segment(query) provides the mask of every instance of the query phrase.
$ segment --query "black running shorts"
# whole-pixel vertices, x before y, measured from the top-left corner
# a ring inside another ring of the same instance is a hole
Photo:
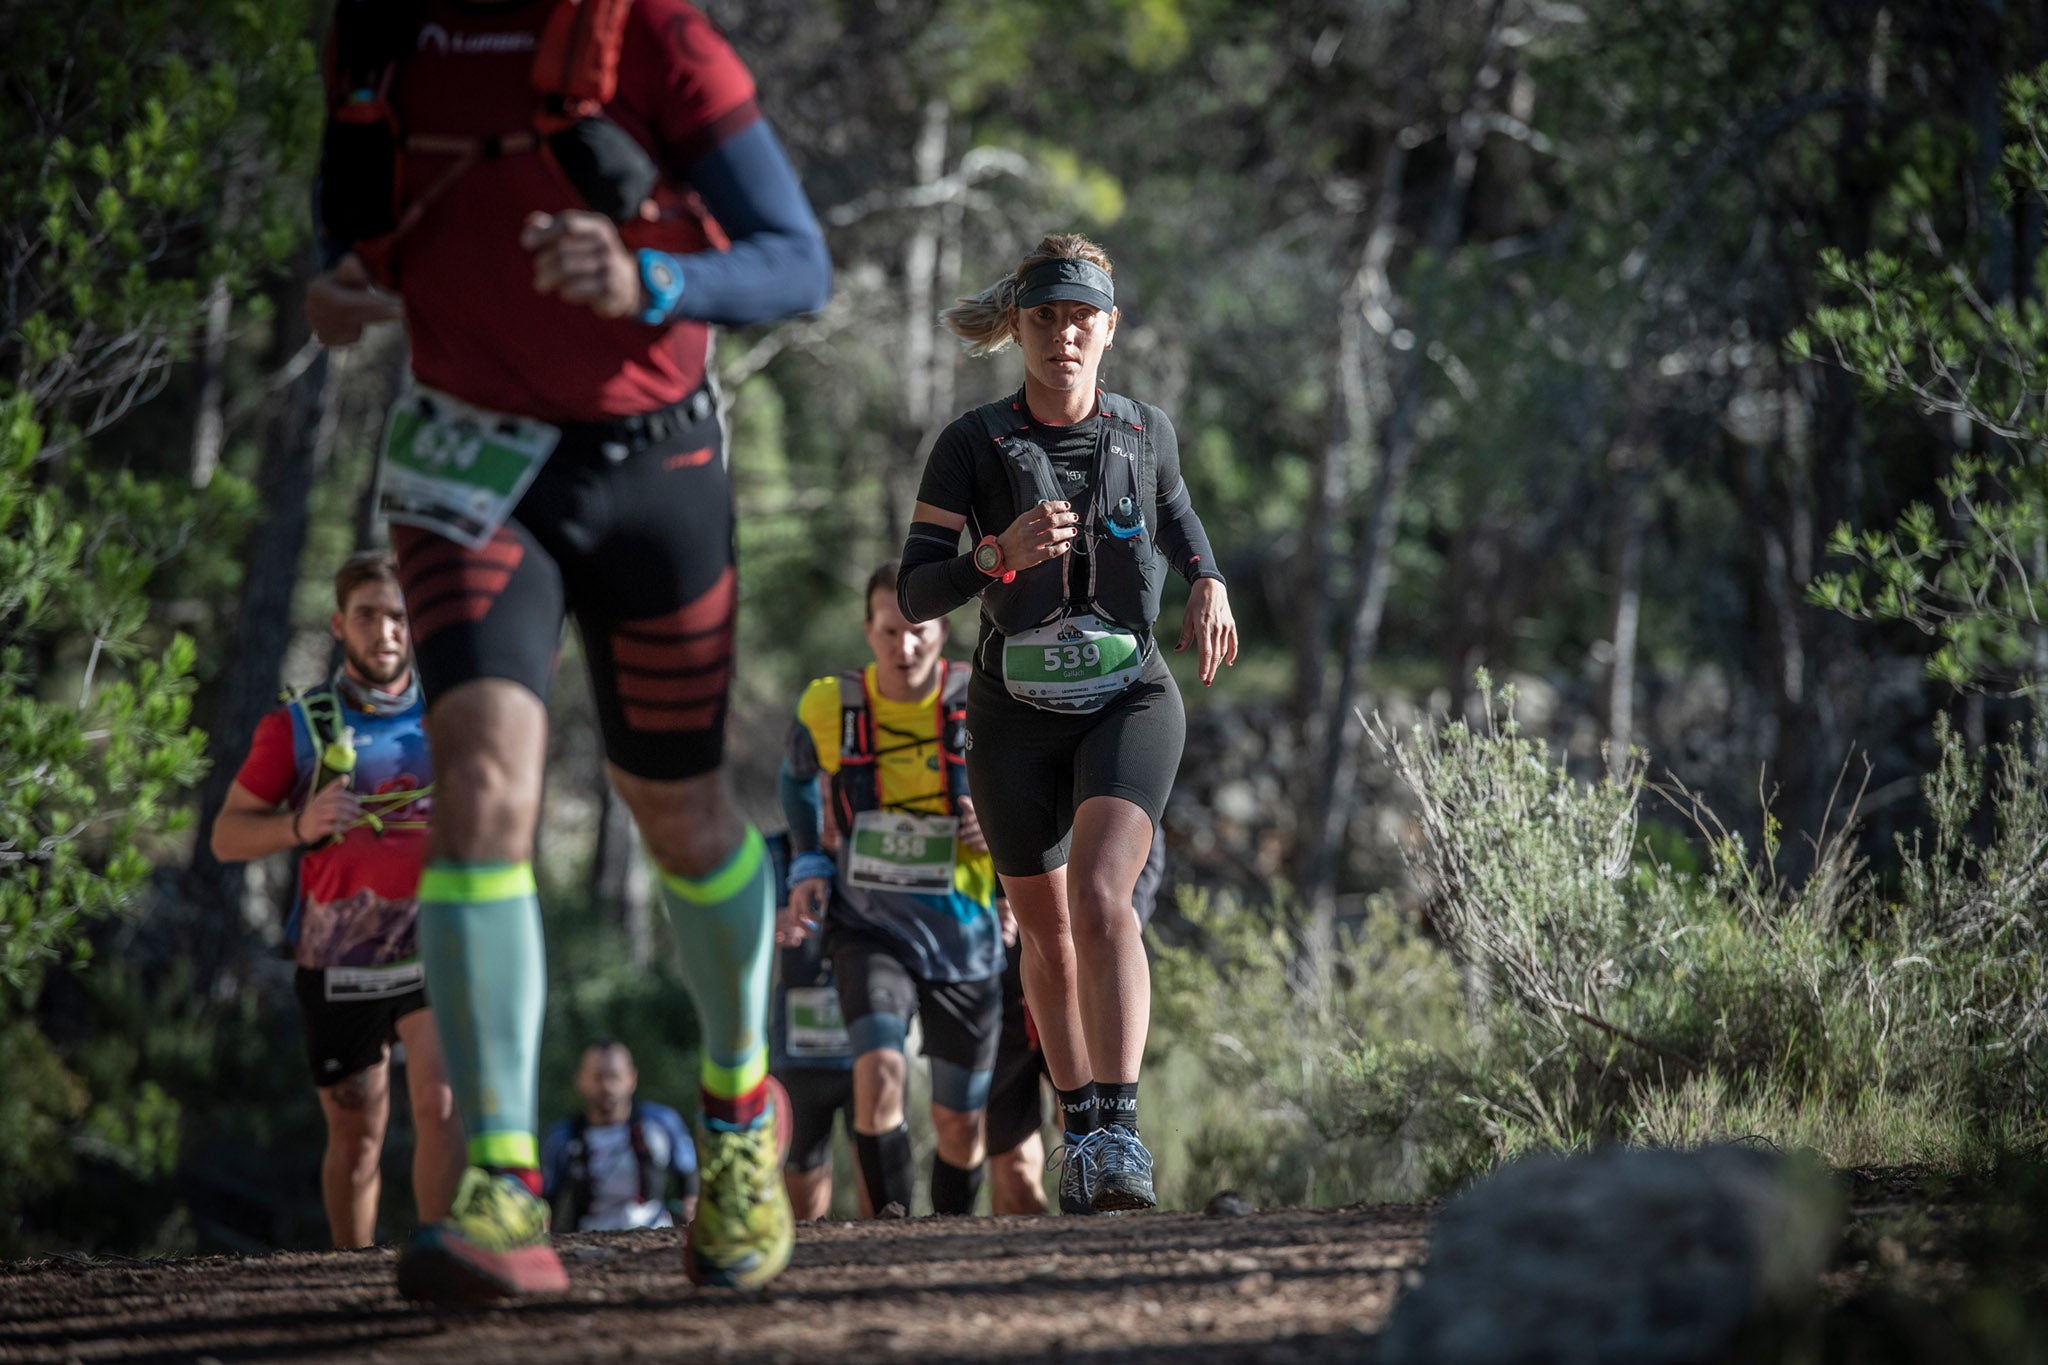
[[[844,1021],[857,1054],[891,1046],[900,1049],[910,1016],[917,1011],[923,1026],[923,1054],[932,1064],[933,1102],[964,1113],[979,1109],[985,1104],[989,1074],[994,1064],[1002,1014],[1001,976],[961,982],[930,981],[912,975],[885,938],[854,929],[834,928],[828,941]]]
[[[309,1067],[316,1088],[336,1085],[386,1060],[386,1047],[398,1041],[397,1023],[406,1016],[429,1006],[423,988],[375,1000],[328,1001],[325,971],[301,967],[296,970],[294,987],[300,1008]]]
[[[1001,1030],[986,1111],[985,1126],[987,1151],[991,1157],[1004,1155],[1044,1128],[1046,1113],[1042,1082],[1047,1075],[1042,1051],[1030,1043],[1026,1026],[1021,973],[1022,948],[1010,953],[1003,977],[1003,1004]]]
[[[1186,736],[1185,712],[1178,688],[1155,646],[1136,682],[1101,710],[1083,716],[1048,712],[1011,697],[999,678],[977,665],[969,683],[967,771],[978,817],[999,874],[1014,877],[1037,876],[1066,865],[1075,810],[1096,795],[1122,797],[1143,809],[1158,830],[1178,767]]]
[[[854,1097],[852,1068],[804,1068],[787,1068],[775,1073],[789,1098],[792,1122],[792,1138],[785,1160],[786,1169],[801,1172],[814,1171],[829,1162],[835,1115],[843,1115],[843,1126],[850,1142],[854,1133]]]
[[[566,615],[573,614],[582,637],[607,757],[627,772],[653,780],[697,777],[719,768],[732,667],[735,591],[732,502],[722,427],[711,392],[701,388],[655,428],[664,434],[635,442],[632,423],[571,424],[504,526],[475,551],[424,529],[399,525],[391,529],[427,703],[479,677],[508,679],[547,699]]]

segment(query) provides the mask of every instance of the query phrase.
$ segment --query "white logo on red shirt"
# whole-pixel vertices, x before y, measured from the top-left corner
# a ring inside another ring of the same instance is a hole
[[[532,51],[536,45],[536,35],[530,32],[476,33],[451,33],[440,24],[430,22],[420,29],[417,44],[417,51],[432,51],[442,54],[469,55]]]

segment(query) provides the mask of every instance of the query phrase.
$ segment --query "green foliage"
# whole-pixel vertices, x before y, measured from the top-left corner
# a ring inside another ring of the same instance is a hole
[[[0,1257],[56,1251],[190,1252],[204,1246],[322,1245],[326,1239],[316,1180],[323,1125],[309,1085],[289,990],[251,990],[223,1003],[198,990],[188,964],[151,979],[112,953],[85,972],[56,971],[43,1002],[41,1026],[23,1019],[0,1028],[0,1063],[11,1081],[0,1101]]]
[[[1197,932],[1191,944],[1155,944],[1153,1011],[1146,1103],[1163,1207],[1199,1208],[1219,1189],[1234,1188],[1257,1204],[1329,1204],[1374,1197],[1418,1197],[1436,1183],[1428,1165],[1438,1150],[1421,1124],[1402,1131],[1366,1131],[1356,1124],[1352,1057],[1404,1054],[1428,1048],[1455,1049],[1460,1033],[1456,976],[1450,961],[1379,904],[1359,927],[1341,931],[1332,981],[1322,990],[1303,978],[1302,925],[1285,904],[1264,915],[1200,888],[1187,888],[1178,903],[1181,917]]]
[[[0,805],[0,1007],[31,996],[42,967],[56,960],[82,961],[87,949],[80,930],[94,918],[126,906],[150,871],[149,840],[184,827],[191,815],[177,797],[201,776],[204,736],[189,727],[193,645],[182,634],[151,649],[146,641],[144,588],[166,535],[197,524],[189,503],[152,522],[128,518],[138,491],[125,474],[111,480],[88,474],[77,502],[60,486],[34,484],[35,426],[25,415],[26,400],[17,396],[7,405],[6,446],[0,449],[0,576],[8,584],[0,608],[0,768],[9,798]],[[75,692],[45,700],[29,689],[39,673],[35,646],[49,631],[68,626],[82,631],[86,651]]]
[[[1347,1061],[1357,1126],[1379,1133],[1430,1122],[1443,1149],[1431,1169],[1454,1175],[1533,1147],[1574,1147],[1609,1138],[1676,1144],[1752,1136],[1817,1148],[1838,1165],[1929,1160],[1955,1165],[2034,1130],[2044,1012],[2038,849],[2048,838],[2048,765],[2026,741],[1999,747],[1990,780],[1947,727],[1936,730],[1942,764],[1926,783],[1933,826],[1925,839],[1902,843],[1901,899],[1887,903],[1840,828],[1813,840],[1811,872],[1796,878],[1774,821],[1754,848],[1687,792],[1667,792],[1697,827],[1708,856],[1699,872],[1630,853],[1641,784],[1632,772],[1582,783],[1516,729],[1503,694],[1480,729],[1458,722],[1401,736],[1377,725],[1372,736],[1419,806],[1421,835],[1408,856],[1434,895],[1431,919],[1468,976],[1466,1035],[1451,1045],[1364,1046]],[[1969,833],[1982,820],[1999,832],[1981,848]]]
[[[83,1117],[89,1102],[85,1087],[65,1068],[40,1030],[28,1021],[17,1020],[0,1026],[0,1071],[9,1081],[0,1094],[0,1153],[4,1153],[4,1179],[0,1179],[0,1252],[11,1254],[21,1250],[18,1238],[9,1234],[18,1226],[21,1208],[33,1191],[63,1186],[72,1174],[73,1158],[64,1140],[67,1126]]]
[[[1815,603],[1860,619],[1906,621],[1941,641],[1927,666],[1931,675],[1954,686],[2031,680],[2039,675],[2048,641],[2042,622],[2048,586],[2048,470],[2042,455],[2048,432],[2048,313],[2028,290],[2016,300],[1981,287],[1965,254],[1944,248],[1938,237],[1912,256],[1874,250],[1856,260],[1833,248],[1822,254],[1823,272],[1840,301],[1815,311],[1808,326],[1789,335],[1787,348],[1796,359],[1824,358],[1856,375],[1873,395],[1904,394],[1924,411],[1965,421],[1982,439],[1979,452],[1961,454],[1937,484],[1942,505],[1914,502],[1888,530],[1835,529],[1827,549],[1849,567],[1814,580],[1808,595]],[[2012,77],[2003,93],[2011,140],[2004,150],[2003,187],[2012,196],[2035,196],[2048,184],[2048,81],[2040,71]],[[1934,237],[1924,213],[1910,214],[1922,239]]]
[[[13,390],[34,396],[38,417],[62,445],[109,426],[165,382],[170,364],[184,354],[202,298],[216,282],[239,294],[302,241],[303,199],[291,181],[314,147],[317,84],[304,7],[197,0],[141,8],[96,0],[77,7],[14,6],[0,23],[0,73],[36,133],[0,139],[0,220],[24,226],[0,250],[10,288],[0,312],[0,373]]]
[[[1941,762],[1926,780],[1930,828],[1901,844],[1896,898],[1888,898],[1838,828],[1814,842],[1812,871],[1798,877],[1775,821],[1753,847],[1688,792],[1663,791],[1696,830],[1689,846],[1636,811],[1648,797],[1635,766],[1588,783],[1514,726],[1510,694],[1491,694],[1487,722],[1372,733],[1418,807],[1420,833],[1407,853],[1431,896],[1426,939],[1382,905],[1337,945],[1328,993],[1311,989],[1298,935],[1285,909],[1266,920],[1196,890],[1182,897],[1197,943],[1158,951],[1148,1109],[1156,1115],[1167,1203],[1194,1207],[1223,1185],[1265,1202],[1406,1198],[1448,1190],[1519,1152],[1616,1140],[1686,1146],[1742,1138],[1815,1149],[1836,1165],[1923,1163],[1958,1171],[2042,1138],[2038,1101],[2048,1004],[2040,848],[2048,847],[2048,759],[2031,733],[1974,760],[1946,724],[1936,730]]]
[[[254,509],[252,490],[230,474],[197,494],[176,462],[125,467],[88,449],[162,389],[190,342],[211,290],[244,293],[303,241],[303,170],[312,146],[316,84],[303,7],[196,0],[146,7],[91,0],[77,7],[11,6],[0,17],[0,82],[10,91],[10,136],[0,139],[0,267],[9,285],[0,304],[0,1067],[8,1077],[0,1122],[0,1248],[16,1249],[42,1232],[55,1245],[114,1244],[148,1249],[181,1243],[170,1172],[180,1159],[184,1085],[165,1054],[208,1039],[220,1012],[184,979],[168,999],[141,991],[113,963],[89,973],[84,1040],[55,1043],[41,1031],[54,1007],[38,995],[50,970],[85,965],[102,920],[137,908],[145,883],[192,816],[187,795],[203,773],[205,734],[191,727],[197,646],[165,624],[156,604],[193,545],[230,546]],[[211,549],[208,572],[180,583],[178,592],[204,596],[226,551]],[[97,1012],[116,998],[148,1002],[116,1023]]]
[[[311,57],[299,8],[195,1],[142,11],[99,2],[71,10],[13,6],[4,22],[0,73],[42,134],[0,139],[0,218],[25,226],[0,246],[8,287],[0,334],[0,774],[0,1019],[18,1009],[50,962],[84,960],[87,924],[131,904],[162,838],[190,820],[181,796],[201,776],[204,736],[189,727],[195,645],[151,624],[151,581],[188,546],[246,518],[253,499],[232,477],[202,497],[170,482],[61,458],[159,388],[186,347],[207,288],[242,289],[301,240],[280,225],[297,217],[302,200],[276,174],[297,167],[310,147]]]

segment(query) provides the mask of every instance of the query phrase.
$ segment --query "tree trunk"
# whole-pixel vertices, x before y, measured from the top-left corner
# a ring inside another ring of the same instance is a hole
[[[1608,638],[1612,654],[1605,681],[1604,706],[1608,747],[1608,771],[1618,777],[1627,769],[1629,751],[1636,741],[1634,703],[1642,587],[1642,564],[1645,533],[1644,478],[1632,455],[1624,454],[1625,465],[1619,472],[1616,487],[1616,503],[1610,536],[1610,580],[1612,591]]]
[[[217,278],[208,295],[200,357],[200,388],[190,464],[191,485],[196,489],[208,487],[218,466],[225,435],[224,376],[232,301],[224,278]]]
[[[600,775],[599,784],[600,820],[593,866],[594,877],[593,898],[599,908],[611,916],[627,936],[631,962],[636,970],[648,967],[654,960],[653,925],[653,887],[649,863],[629,809]]]
[[[1310,843],[1302,863],[1301,891],[1309,913],[1308,947],[1318,980],[1325,980],[1334,934],[1337,870],[1345,845],[1359,748],[1349,723],[1361,682],[1373,661],[1392,575],[1392,559],[1400,502],[1418,446],[1417,424],[1425,392],[1424,341],[1409,330],[1404,348],[1397,328],[1390,334],[1387,394],[1378,444],[1381,457],[1356,541],[1360,566],[1340,620],[1349,624],[1335,688],[1326,708],[1320,759],[1308,804]],[[1461,108],[1449,124],[1450,166],[1430,215],[1424,244],[1430,256],[1440,261],[1455,247],[1485,132],[1482,104],[1500,83],[1501,35],[1505,4],[1495,0]]]
[[[1329,434],[1318,449],[1296,566],[1294,717],[1306,753],[1319,751],[1324,720],[1326,658],[1329,651],[1336,558],[1336,529],[1350,498],[1351,468],[1364,463],[1370,408],[1365,375],[1364,283],[1370,260],[1383,257],[1392,237],[1388,213],[1382,213],[1384,231],[1371,236],[1341,300],[1328,415]],[[1388,156],[1405,161],[1405,154],[1391,149]]]
[[[902,336],[901,455],[886,462],[883,470],[884,532],[892,553],[904,543],[927,448],[936,435],[943,411],[935,405],[941,394],[951,397],[950,354],[940,349],[936,318],[942,261],[950,257],[957,278],[957,251],[945,250],[947,221],[958,214],[941,207],[918,214],[904,247],[904,311]],[[913,154],[916,182],[919,187],[935,186],[945,175],[951,110],[943,98],[927,101]]]

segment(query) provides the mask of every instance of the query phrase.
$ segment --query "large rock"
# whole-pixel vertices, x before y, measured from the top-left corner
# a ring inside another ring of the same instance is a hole
[[[1422,1283],[1398,1302],[1381,1341],[1379,1365],[1687,1365],[1776,1359],[1773,1343],[1799,1324],[1812,1303],[1839,1218],[1839,1201],[1819,1165],[1746,1148],[1723,1147],[1696,1152],[1614,1148],[1586,1155],[1533,1157],[1514,1162],[1450,1203],[1432,1238]]]

